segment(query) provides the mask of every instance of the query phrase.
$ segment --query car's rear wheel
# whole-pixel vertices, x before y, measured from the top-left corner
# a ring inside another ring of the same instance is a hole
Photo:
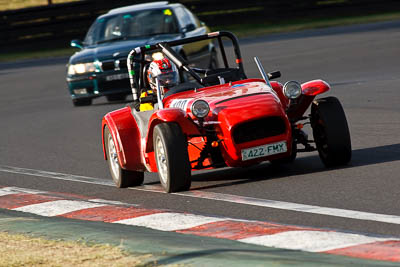
[[[144,172],[133,171],[122,169],[119,163],[118,159],[117,150],[114,141],[110,132],[107,125],[104,130],[104,138],[106,154],[108,163],[112,178],[118,188],[124,188],[132,186],[137,186],[142,184],[144,180]]]
[[[127,95],[125,94],[113,94],[115,95],[110,95],[106,96],[107,100],[111,102],[112,101],[124,101],[126,99]]]
[[[350,134],[345,114],[341,104],[337,98],[333,97],[329,97],[323,98],[314,101],[311,107],[311,127],[312,125],[314,139],[321,159],[325,166],[332,167],[346,164],[350,161],[352,153]]]
[[[72,101],[73,105],[77,107],[78,106],[87,106],[92,104],[92,99],[90,98],[83,98],[79,99],[73,99]]]
[[[159,178],[162,185],[167,193],[189,190],[191,183],[191,167],[189,161],[186,137],[183,134],[178,124],[174,123],[161,123],[154,128],[153,143]]]

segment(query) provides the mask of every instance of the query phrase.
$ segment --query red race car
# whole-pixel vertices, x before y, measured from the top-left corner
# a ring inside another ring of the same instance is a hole
[[[133,49],[129,55],[127,61],[134,102],[126,107],[106,114],[102,121],[102,130],[104,157],[108,162],[112,177],[118,187],[138,186],[144,182],[144,172],[158,172],[161,184],[167,193],[191,189],[191,171],[224,167],[242,167],[251,166],[264,161],[275,163],[286,163],[294,161],[297,153],[318,150],[322,162],[328,167],[346,164],[351,160],[351,143],[349,131],[344,111],[338,99],[333,97],[315,99],[316,96],[330,90],[329,84],[321,80],[315,80],[300,84],[295,81],[289,81],[284,84],[271,80],[280,77],[280,71],[267,73],[256,56],[255,61],[263,79],[254,78],[248,79],[245,74],[237,38],[230,32],[216,32],[205,35],[140,47]],[[224,66],[219,68],[217,62],[210,62],[206,68],[198,68],[186,60],[184,54],[178,53],[176,48],[192,42],[211,42],[218,42],[219,53]],[[307,124],[311,125],[314,140],[310,140],[302,127]],[[308,116],[304,114],[311,104],[311,112]],[[227,54],[234,55],[234,60],[229,60]]]

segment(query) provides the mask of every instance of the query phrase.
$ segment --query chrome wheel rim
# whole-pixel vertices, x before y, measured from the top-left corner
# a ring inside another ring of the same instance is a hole
[[[163,143],[160,137],[158,136],[156,140],[156,148],[157,166],[161,182],[166,185],[167,183],[167,172],[168,168],[167,164],[166,155]]]
[[[109,158],[112,174],[114,180],[117,180],[119,176],[119,167],[118,156],[114,142],[111,135],[109,135],[108,138],[108,146]]]

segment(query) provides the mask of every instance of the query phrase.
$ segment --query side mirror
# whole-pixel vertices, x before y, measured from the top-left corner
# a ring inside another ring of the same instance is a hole
[[[73,40],[70,42],[70,46],[73,47],[74,47],[78,48],[82,50],[83,49],[83,45],[82,41],[75,39],[76,40]]]
[[[182,29],[184,33],[192,31],[196,29],[196,26],[192,23],[190,24],[189,24]]]

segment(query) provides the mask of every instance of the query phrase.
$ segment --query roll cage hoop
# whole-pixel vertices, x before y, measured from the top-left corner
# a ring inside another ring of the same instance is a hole
[[[130,82],[134,101],[138,99],[140,92],[144,87],[144,69],[146,64],[150,62],[145,59],[145,55],[152,52],[162,51],[178,68],[179,70],[188,72],[197,82],[203,86],[209,86],[221,81],[221,77],[230,77],[235,76],[236,80],[242,79],[246,79],[237,37],[230,32],[222,31],[188,38],[138,47],[137,47],[130,52],[127,59],[127,63]],[[189,43],[206,40],[211,40],[213,39],[217,39],[223,62],[224,68],[214,70],[204,77],[202,77],[197,73],[206,73],[207,70],[193,68],[189,67],[189,63],[171,47],[180,46]],[[224,45],[222,40],[223,36],[231,40],[234,49],[236,68],[230,68],[227,60]],[[135,73],[135,63],[140,63],[139,73]]]

